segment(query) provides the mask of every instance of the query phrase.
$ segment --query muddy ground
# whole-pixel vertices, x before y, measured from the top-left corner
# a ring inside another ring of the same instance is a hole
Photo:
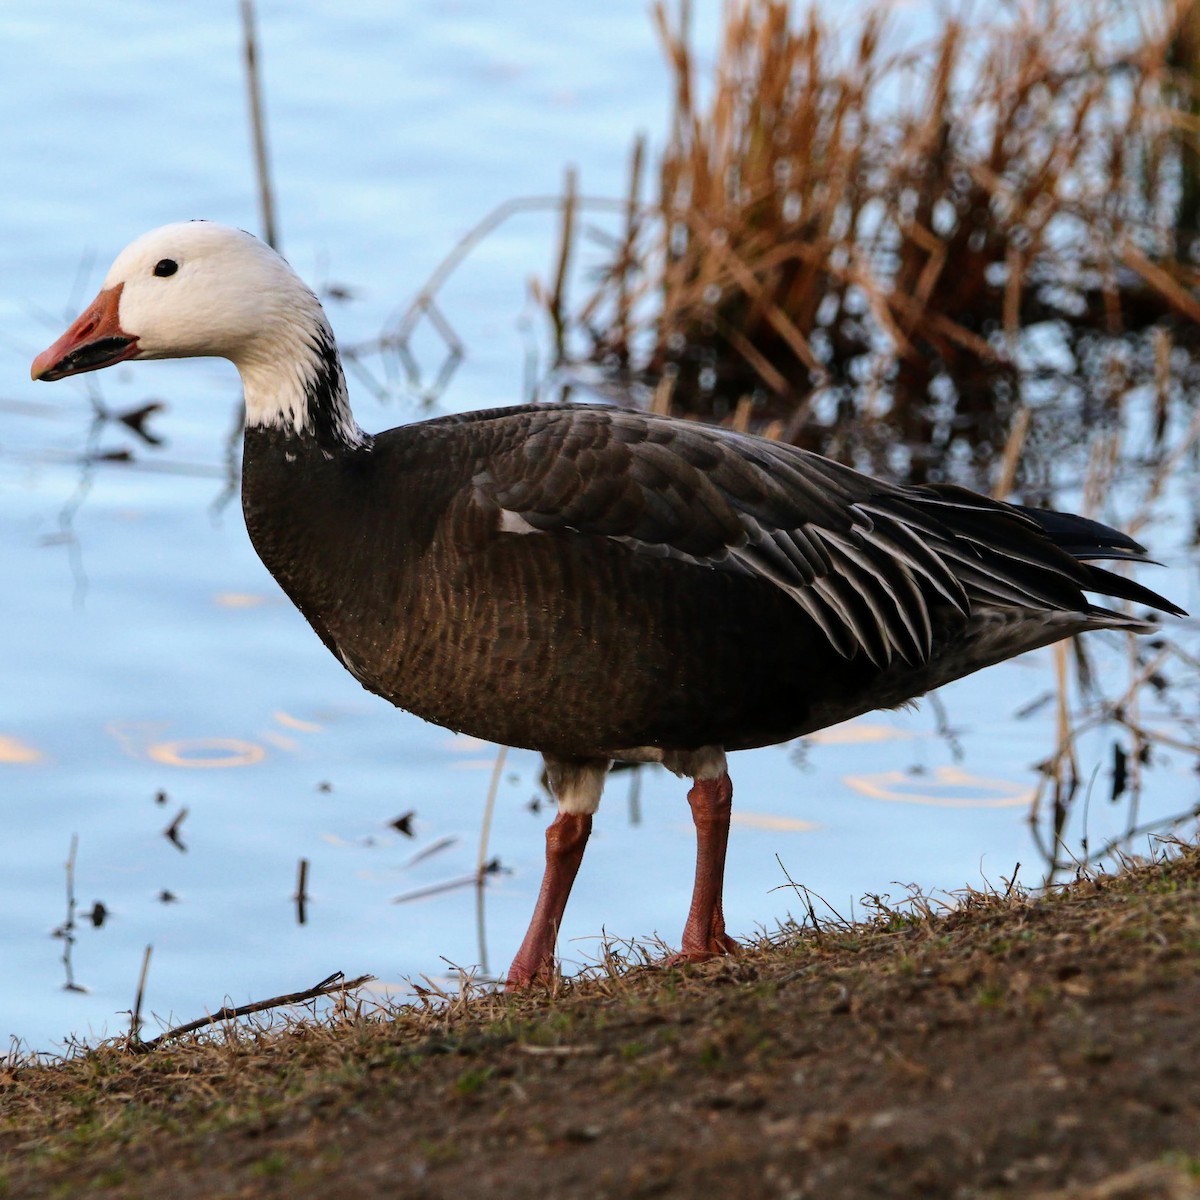
[[[1076,1197],[1200,1197],[1200,854],[1184,849],[1168,861],[1078,882],[1042,898],[970,896],[951,914],[884,912],[872,924],[803,931],[722,962],[681,969],[610,970],[547,995],[483,997],[373,1020],[347,1018],[223,1040],[203,1035],[138,1054],[114,1044],[60,1065],[0,1068],[0,1196],[152,1197],[744,1197]]]

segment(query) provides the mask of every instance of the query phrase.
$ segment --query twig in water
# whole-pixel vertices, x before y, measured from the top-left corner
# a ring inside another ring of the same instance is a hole
[[[633,247],[638,237],[639,221],[639,201],[645,156],[646,139],[643,134],[635,138],[631,161],[624,242],[626,252],[617,275],[617,296],[616,319],[619,347],[628,347],[631,339],[631,316],[632,300],[629,283],[630,273],[634,266],[628,254],[628,249]]]
[[[416,815],[414,811],[410,810],[389,822],[389,826],[405,836],[410,838],[414,836],[412,823]]]
[[[180,833],[182,824],[188,814],[188,808],[184,805],[173,819],[169,826],[163,831],[163,835],[181,852],[186,852],[187,846],[183,843]]]
[[[498,227],[517,215],[535,212],[560,212],[565,204],[560,196],[532,196],[512,199],[500,204],[463,235],[436,267],[411,301],[388,319],[380,336],[342,349],[344,362],[379,399],[387,399],[388,387],[375,378],[364,360],[370,355],[396,352],[410,384],[424,399],[436,398],[465,355],[465,346],[437,303],[436,297],[447,280],[479,244]],[[408,346],[414,330],[426,318],[446,344],[447,354],[437,377],[429,387],[424,385]],[[604,211],[626,211],[626,201],[603,197],[585,197],[575,194],[572,204],[576,214],[584,208]],[[537,298],[542,303],[548,298],[539,286]]]
[[[404,903],[464,887],[478,885],[485,876],[508,871],[497,858],[491,858],[479,871],[413,890],[393,898],[392,903]]]
[[[233,420],[223,444],[223,466],[222,473],[224,484],[209,506],[209,513],[215,523],[229,503],[238,494],[240,479],[240,453],[245,420],[244,405],[239,394],[233,413]]]
[[[459,839],[452,835],[447,835],[437,839],[430,844],[416,851],[411,857],[401,864],[399,869],[408,869],[440,852],[457,844]]]
[[[310,1000],[337,993],[342,995],[373,980],[374,976],[366,974],[345,982],[343,972],[336,972],[316,985],[306,990],[236,1007],[223,1006],[220,1010],[205,1017],[170,1029],[150,1041],[139,1042],[130,1048],[139,1053],[149,1052],[167,1041],[199,1030],[219,1022],[235,1020],[243,1016],[272,1009],[292,1006]]]
[[[1047,690],[1026,703],[1012,713],[1015,720],[1024,720],[1032,716],[1047,704],[1055,700],[1055,691]]]
[[[500,746],[495,760],[489,785],[481,827],[475,879],[477,934],[481,969],[485,975],[489,974],[486,935],[485,906],[485,891],[486,875],[498,867],[498,862],[489,863],[487,855],[490,832],[500,780],[507,755],[507,747]]]
[[[1001,465],[992,493],[993,498],[1004,501],[1012,493],[1016,479],[1018,465],[1030,425],[1031,411],[1028,406],[1023,404],[1016,413],[1011,427],[1002,458]]]
[[[553,288],[547,305],[554,331],[555,349],[555,366],[561,365],[565,359],[566,318],[564,312],[564,302],[570,255],[574,240],[573,234],[577,204],[577,171],[573,168],[568,168],[562,210],[561,241]]]
[[[1075,750],[1076,731],[1072,727],[1068,700],[1067,642],[1059,642],[1053,646],[1057,704],[1056,709],[1057,743],[1053,762],[1054,770],[1054,785],[1052,805],[1052,831],[1049,880],[1052,881],[1061,866],[1060,851],[1064,848],[1062,836],[1071,802],[1078,788],[1079,766]]]
[[[65,865],[67,910],[65,921],[53,934],[63,939],[63,952],[61,958],[65,970],[66,978],[64,990],[75,992],[86,992],[85,988],[75,982],[73,971],[72,954],[75,938],[75,923],[76,903],[74,884],[74,874],[78,841],[78,835],[72,833],[68,857]]]
[[[152,950],[152,945],[148,944],[145,948],[141,970],[133,1008],[131,1014],[129,1041],[134,1044],[140,1041],[140,1032],[142,1025],[141,1013]]]
[[[1165,455],[1151,478],[1138,511],[1126,525],[1131,536],[1137,536],[1153,517],[1155,507],[1168,481],[1178,475],[1176,468],[1200,439],[1200,408],[1194,412],[1186,430],[1169,454]]]
[[[950,724],[948,713],[939,693],[935,691],[929,694],[927,698],[935,716],[937,735],[944,740],[951,753],[952,758],[955,763],[961,763],[964,759],[965,755],[963,747],[957,731]]]
[[[59,537],[65,546],[73,581],[73,604],[78,609],[82,608],[88,585],[88,577],[84,564],[82,546],[75,528],[75,519],[90,494],[93,486],[101,434],[109,418],[97,387],[89,381],[88,393],[93,409],[93,416],[90,422],[83,452],[79,460],[79,472],[75,488],[63,504],[58,515]]]
[[[640,800],[642,777],[641,764],[635,764],[632,769],[628,800],[629,818],[630,825],[635,827],[641,825],[641,807]]]
[[[307,890],[307,882],[309,862],[306,858],[300,858],[298,868],[297,888],[294,898],[296,906],[297,924],[302,925],[306,924],[308,895]]]

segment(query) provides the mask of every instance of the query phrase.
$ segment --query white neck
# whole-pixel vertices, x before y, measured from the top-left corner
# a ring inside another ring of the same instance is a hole
[[[358,425],[350,408],[346,383],[332,330],[318,301],[309,293],[312,303],[288,314],[288,319],[272,322],[269,331],[244,348],[234,359],[242,379],[247,427],[275,427],[294,435],[316,437],[324,449],[361,448],[371,441]]]

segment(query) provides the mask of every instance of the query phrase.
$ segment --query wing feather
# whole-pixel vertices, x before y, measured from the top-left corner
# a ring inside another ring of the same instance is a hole
[[[881,667],[897,657],[914,665],[930,658],[937,619],[960,620],[980,607],[1091,612],[1081,592],[1109,576],[1077,560],[1090,545],[1102,556],[1136,557],[1140,547],[1096,522],[1016,508],[954,487],[900,487],[877,481],[796,447],[688,422],[610,408],[566,405],[490,411],[492,434],[475,440],[479,468],[472,481],[476,503],[510,514],[508,529],[612,538],[639,554],[669,558],[762,579],[788,594],[842,656],[863,653]]]

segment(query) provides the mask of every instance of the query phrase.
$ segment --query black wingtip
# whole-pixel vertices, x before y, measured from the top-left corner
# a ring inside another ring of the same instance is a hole
[[[1131,579],[1099,567],[1088,566],[1088,581],[1084,584],[1085,590],[1145,605],[1150,608],[1175,617],[1185,617],[1189,614],[1183,609],[1158,593]]]
[[[1153,565],[1145,547],[1124,533],[1089,518],[1055,511],[1016,506],[1023,514],[1037,522],[1045,533],[1057,547],[1086,566],[1088,575],[1086,590],[1146,605],[1155,610],[1177,617],[1188,616],[1186,611],[1158,593],[1129,578],[1090,564],[1099,561],[1127,561]]]
[[[1145,559],[1147,551],[1140,543],[1118,530],[1087,517],[1046,509],[1040,509],[1014,505],[1021,513],[1034,520],[1055,544],[1074,557],[1081,559]]]

